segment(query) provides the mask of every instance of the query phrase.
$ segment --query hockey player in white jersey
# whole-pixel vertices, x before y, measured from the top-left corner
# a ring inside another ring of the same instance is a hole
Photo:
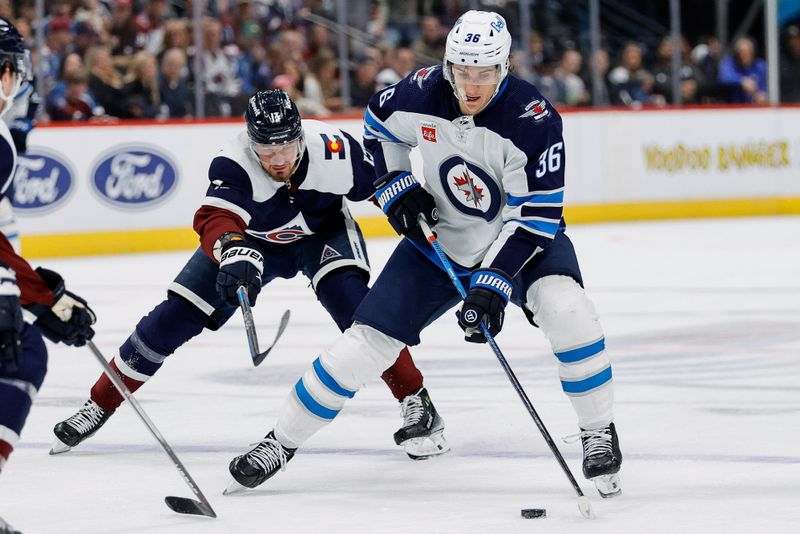
[[[205,329],[218,330],[238,309],[236,290],[244,285],[253,306],[262,287],[277,278],[291,278],[301,273],[308,277],[315,294],[341,331],[351,325],[353,312],[368,291],[369,263],[360,229],[350,215],[344,199],[360,201],[374,196],[374,167],[357,140],[333,126],[314,120],[302,121],[296,106],[283,90],[261,91],[250,98],[245,118],[247,128],[218,152],[210,164],[208,193],[193,222],[202,244],[168,288],[166,299],[141,319],[110,364],[132,392],[137,390],[159,370],[169,355]],[[443,436],[444,424],[433,404],[406,346],[401,346],[382,377],[400,403],[403,424],[393,437],[412,459],[424,459],[450,450]],[[104,373],[91,388],[89,400],[73,415],[56,425],[52,454],[64,453],[98,432],[124,400]]]
[[[479,328],[482,321],[493,336],[500,333],[508,301],[518,305],[547,338],[559,363],[560,382],[576,413],[583,446],[583,471],[604,497],[620,494],[618,472],[623,461],[613,420],[613,380],[604,335],[592,304],[584,294],[580,269],[562,217],[566,157],[561,118],[534,86],[509,75],[510,35],[504,19],[495,13],[470,11],[463,15],[448,34],[443,64],[419,70],[373,96],[365,114],[365,147],[372,153],[378,178],[376,196],[395,230],[406,236],[395,250],[375,284],[354,315],[354,325],[317,360],[329,372],[328,381],[319,381],[310,369],[299,382],[310,395],[290,394],[274,427],[274,439],[231,461],[230,470],[236,483],[252,488],[270,477],[292,457],[299,446],[334,417],[319,418],[320,409],[335,414],[369,380],[380,374],[400,347],[419,343],[419,331],[459,302],[459,296],[430,246],[425,242],[417,220],[422,215],[436,229],[440,243],[469,292],[457,315],[468,342],[487,342]],[[411,172],[410,151],[414,147],[421,149],[424,187]]]

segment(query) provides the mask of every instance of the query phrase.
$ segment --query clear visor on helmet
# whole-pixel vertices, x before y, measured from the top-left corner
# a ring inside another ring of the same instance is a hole
[[[457,86],[463,87],[469,85],[481,85],[496,86],[500,81],[501,69],[500,65],[480,66],[474,66],[458,65],[448,62],[447,66],[450,80]]]
[[[22,53],[11,52],[7,52],[0,54],[0,64],[4,69],[7,65],[15,75],[16,74],[19,81],[32,81],[33,75],[33,70],[30,52],[26,50]]]
[[[262,144],[251,142],[251,147],[259,158],[266,161],[281,160],[294,161],[300,157],[304,148],[303,140],[302,136],[289,142],[280,144]]]

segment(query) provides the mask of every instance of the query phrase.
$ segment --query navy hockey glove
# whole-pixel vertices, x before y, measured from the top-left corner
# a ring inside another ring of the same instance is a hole
[[[407,172],[393,171],[379,178],[374,184],[376,188],[375,198],[386,215],[392,227],[397,233],[418,241],[425,241],[424,235],[418,223],[418,215],[424,215],[429,225],[434,226],[438,221],[438,212],[434,197],[417,182],[413,175]]]
[[[261,277],[264,265],[263,256],[259,250],[246,242],[242,236],[234,236],[224,243],[221,250],[219,270],[216,280],[216,288],[222,299],[231,305],[238,306],[237,289],[243,285],[247,290],[250,305],[254,306],[262,285]]]
[[[19,300],[19,293],[14,271],[0,264],[0,369],[6,373],[14,373],[18,368],[22,353],[20,343],[20,335],[23,328],[22,313]]]
[[[504,310],[511,297],[512,291],[511,279],[505,273],[498,269],[489,268],[475,271],[471,276],[469,291],[461,309],[457,314],[459,326],[465,331],[465,339],[470,342],[477,343],[483,343],[487,341],[480,327],[481,321],[487,326],[490,334],[494,337],[501,331],[504,319]]]
[[[96,322],[96,315],[84,299],[73,293],[66,290],[63,278],[56,272],[39,267],[35,270],[43,279],[54,294],[54,304],[50,307],[39,304],[33,304],[25,307],[36,315],[37,319],[34,323],[49,340],[55,343],[62,343],[72,346],[84,346],[88,340],[92,339],[95,333],[91,326]]]

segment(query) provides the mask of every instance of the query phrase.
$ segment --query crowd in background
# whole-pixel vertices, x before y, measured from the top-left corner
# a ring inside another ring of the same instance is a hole
[[[417,67],[441,63],[445,37],[454,20],[473,3],[463,0],[364,0],[348,2],[349,46],[349,69],[340,69],[337,35],[333,31],[337,2],[332,0],[204,0],[202,6],[201,47],[195,46],[191,1],[87,0],[48,0],[43,21],[44,47],[34,57],[44,102],[40,120],[65,121],[184,118],[196,116],[194,86],[199,82],[205,96],[205,117],[240,116],[250,93],[271,87],[285,89],[297,103],[304,116],[320,116],[363,108],[374,92],[403,78]],[[516,1],[477,2],[506,15],[516,40],[512,61],[515,75],[532,82],[557,106],[662,106],[672,102],[672,41],[667,34],[653,47],[636,40],[614,43],[605,36],[595,62],[588,61],[586,31],[572,21],[566,2],[539,2],[556,8],[534,10],[534,28],[526,44],[519,37]],[[758,42],[747,36],[739,37],[725,48],[713,35],[681,40],[680,88],[683,104],[763,103],[767,101],[767,68]],[[786,24],[781,31],[781,101],[800,102],[800,24]],[[35,0],[0,0],[0,15],[13,21],[34,52]],[[591,63],[597,64],[602,84],[594,91]],[[342,98],[342,76],[348,76],[350,103]],[[195,55],[203,66],[201,80],[194,79]],[[520,51],[527,46],[527,61]]]

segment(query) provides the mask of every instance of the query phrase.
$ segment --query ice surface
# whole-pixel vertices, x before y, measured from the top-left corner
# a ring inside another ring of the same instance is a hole
[[[272,283],[261,294],[254,314],[262,340],[271,340],[282,311],[292,308],[292,322],[275,350],[261,366],[253,369],[240,315],[218,332],[207,332],[180,349],[136,396],[214,505],[219,519],[179,516],[162,503],[165,495],[193,496],[165,455],[129,407],[124,405],[97,435],[70,453],[49,457],[53,425],[73,413],[83,402],[101,369],[88,350],[50,346],[50,370],[19,443],[0,479],[0,516],[27,534],[72,533],[477,533],[779,533],[798,532],[800,517],[800,217],[785,217],[577,226],[568,231],[577,247],[588,290],[604,325],[616,381],[616,419],[625,460],[622,473],[623,496],[603,501],[580,473],[580,445],[559,445],[599,517],[591,522],[580,517],[573,492],[488,347],[464,343],[454,317],[449,313],[429,328],[413,353],[443,418],[452,453],[427,462],[412,462],[391,440],[400,418],[397,404],[379,379],[360,392],[335,422],[311,439],[284,471],[255,491],[224,498],[228,462],[269,431],[284,397],[311,360],[339,334],[302,277]],[[50,261],[44,263],[62,273],[71,288],[88,299],[99,316],[96,343],[110,357],[142,315],[160,301],[188,252]],[[556,361],[543,337],[514,309],[497,340],[553,436],[575,433],[575,417],[558,384]],[[376,272],[392,250],[393,240],[375,240],[367,244]],[[547,508],[546,519],[521,519],[520,508]]]

